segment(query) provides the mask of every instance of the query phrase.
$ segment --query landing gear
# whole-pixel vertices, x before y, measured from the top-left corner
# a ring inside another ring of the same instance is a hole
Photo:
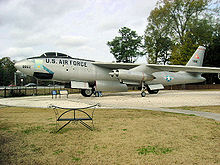
[[[85,97],[90,97],[94,92],[94,90],[90,89],[81,89],[81,94]]]
[[[146,96],[146,92],[144,91],[142,91],[141,94],[142,97],[145,97]]]
[[[160,91],[158,89],[154,90],[151,90],[148,86],[146,87],[144,82],[142,82],[141,91],[141,96],[144,97],[146,96],[146,90],[147,90],[149,94],[156,94]]]
[[[144,97],[146,96],[146,91],[145,93],[146,90],[146,88],[143,81],[142,83],[141,92],[141,96]]]

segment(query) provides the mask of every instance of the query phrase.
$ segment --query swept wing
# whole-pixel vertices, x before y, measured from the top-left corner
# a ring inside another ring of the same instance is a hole
[[[141,64],[129,63],[116,63],[102,62],[93,62],[91,63],[97,66],[104,67],[102,68],[115,69],[131,69],[136,67],[140,65]]]
[[[191,66],[173,65],[166,65],[148,64],[143,64],[125,63],[117,63],[99,62],[93,62],[93,64],[98,66],[110,69],[131,69],[141,65],[145,65],[145,66],[153,69],[155,71],[153,72],[170,71],[175,71],[173,72],[182,71],[188,72],[201,73],[220,73],[220,68],[212,67],[201,67]]]

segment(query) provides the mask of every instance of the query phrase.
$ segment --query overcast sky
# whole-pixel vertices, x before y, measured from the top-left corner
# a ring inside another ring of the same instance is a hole
[[[113,56],[110,52],[109,47],[106,45],[107,41],[112,41],[114,37],[119,35],[118,30],[122,27],[126,26],[136,31],[139,35],[143,35],[147,24],[147,18],[155,6],[157,0],[0,0],[0,58],[5,57],[11,57],[12,60],[20,60],[27,57],[37,56],[49,51],[55,51],[67,54],[73,57],[82,58],[100,61],[106,61],[110,62],[114,60]],[[138,62],[144,62],[145,58],[141,58]]]

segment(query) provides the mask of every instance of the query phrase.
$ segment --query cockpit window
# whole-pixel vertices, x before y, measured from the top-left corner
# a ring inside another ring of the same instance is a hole
[[[64,57],[71,58],[71,57],[65,54],[61,53],[57,53],[57,56],[60,57]]]
[[[45,53],[45,54],[47,58],[53,57],[56,57],[56,53],[54,52],[49,52]]]
[[[32,59],[47,58],[65,58],[69,59],[82,60],[86,61],[95,62],[92,60],[82,59],[76,58],[72,58],[72,57],[62,53],[54,52],[47,52],[41,55],[40,56],[27,58],[28,59]]]
[[[44,58],[71,58],[71,57],[65,54],[61,53],[52,52],[48,52],[43,54],[39,57]]]

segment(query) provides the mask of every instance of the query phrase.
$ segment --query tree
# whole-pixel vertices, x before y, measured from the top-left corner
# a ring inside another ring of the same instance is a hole
[[[199,14],[207,8],[208,3],[210,0],[163,0],[161,3],[163,11],[166,14],[164,19],[170,24],[166,25],[171,29],[171,33],[170,34],[175,40],[181,44],[183,44],[185,35],[188,30],[189,26],[194,20],[198,20],[199,18]]]
[[[185,34],[185,35],[183,39],[185,41],[181,44],[176,44],[172,51],[172,55],[171,60],[170,58],[172,64],[186,64],[187,62],[194,52],[199,45],[202,45],[208,48],[213,42],[214,37],[215,29],[214,30],[215,23],[210,16],[208,16],[205,18],[194,20],[189,25],[188,31]]]
[[[145,34],[144,38],[146,50],[148,54],[148,63],[161,63],[166,64],[169,59],[170,54],[169,52],[170,48],[171,50],[172,42],[169,36],[168,37],[169,31],[169,29],[166,25],[165,27],[166,21],[162,18],[164,18],[164,12],[161,12],[159,9],[155,8],[151,13],[149,17],[148,18],[148,23],[149,21],[146,31],[145,29]]]
[[[4,85],[3,84],[3,76],[4,72],[3,67],[1,60],[0,61],[0,86]]]
[[[138,57],[144,55],[143,51],[141,50],[143,47],[142,41],[142,37],[137,35],[136,32],[137,31],[132,31],[132,30],[126,27],[122,27],[124,28],[119,29],[120,37],[118,37],[116,36],[112,41],[108,41],[107,44],[110,48],[110,51],[114,56],[117,62],[121,62],[132,63],[136,61]]]
[[[0,60],[0,86],[7,85],[9,85],[13,83],[14,79],[14,72],[16,72],[16,68],[14,67],[14,63],[11,61],[9,57],[5,57],[1,59]]]
[[[202,39],[201,31],[198,33],[200,36],[195,37],[193,41],[191,37],[195,35],[199,26],[204,25],[209,26],[208,22],[204,21],[200,21],[201,17],[201,13],[206,10],[210,0],[162,0],[157,3],[157,7],[152,11],[150,16],[148,19],[149,23],[146,29],[145,34],[145,44],[148,50],[148,53],[151,53],[149,57],[157,58],[158,56],[157,54],[161,47],[166,47],[165,52],[172,52],[170,60],[172,64],[182,64],[186,63],[191,55],[191,52],[202,42],[198,42],[198,38],[202,40],[199,41],[206,41],[207,37]],[[153,50],[149,51],[150,44],[148,44],[148,38],[151,36],[154,45]],[[158,42],[162,39],[165,42]],[[161,58],[166,58],[163,54]],[[209,32],[204,34],[210,34]]]
[[[220,67],[220,23],[216,23],[216,27],[215,25],[214,30],[215,34],[214,32],[212,39],[213,37],[212,43],[208,46],[206,50],[206,54],[204,58],[204,66],[215,67]],[[207,83],[211,83],[215,82],[216,83],[220,83],[220,81],[217,74],[203,74],[203,76],[207,79]]]

